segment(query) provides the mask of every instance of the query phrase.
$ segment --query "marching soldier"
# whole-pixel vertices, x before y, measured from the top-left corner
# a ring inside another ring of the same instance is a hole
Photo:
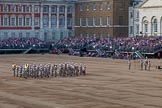
[[[15,78],[16,70],[16,64],[12,64],[12,68],[14,75]]]

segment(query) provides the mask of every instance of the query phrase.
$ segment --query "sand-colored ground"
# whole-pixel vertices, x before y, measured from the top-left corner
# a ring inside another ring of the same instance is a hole
[[[132,68],[129,72],[127,62],[126,60],[114,60],[106,58],[91,58],[83,57],[83,58],[64,55],[52,55],[46,54],[44,55],[0,55],[0,108],[162,108],[162,71],[156,70],[155,66],[160,63],[160,60],[151,60],[152,64],[152,68],[151,71],[140,71],[132,62]],[[71,77],[62,78],[58,77],[56,78],[32,79],[14,78],[11,69],[11,64],[14,63],[18,64],[31,63],[56,63],[67,62],[71,61],[79,63],[85,63],[87,66],[87,76]]]

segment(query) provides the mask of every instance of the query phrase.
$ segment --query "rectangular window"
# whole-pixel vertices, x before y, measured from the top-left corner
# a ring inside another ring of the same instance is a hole
[[[80,18],[80,20],[79,23],[80,21],[79,25],[82,26],[82,18]]]
[[[139,34],[139,26],[140,25],[136,24],[136,34]]]
[[[39,12],[39,6],[35,6],[34,8],[34,12]]]
[[[52,32],[52,40],[55,40],[55,32]]]
[[[110,10],[110,4],[111,3],[107,2],[107,10]]]
[[[100,26],[104,25],[103,24],[103,17],[101,15],[99,19],[100,21]]]
[[[96,17],[93,17],[93,26],[96,26]]]
[[[145,24],[144,28],[145,26],[145,33],[149,32],[148,31],[148,24]]]
[[[39,32],[35,32],[35,37],[39,39],[40,37],[40,36]]]
[[[103,10],[103,3],[100,3],[100,10]]]
[[[3,7],[3,11],[6,12],[8,12],[8,5],[4,5]]]
[[[23,36],[22,32],[19,32],[19,38],[22,38]]]
[[[26,12],[30,12],[30,6],[26,6]]]
[[[63,16],[59,18],[59,26],[62,27],[65,25],[65,20],[64,16]]]
[[[30,18],[26,18],[26,26],[30,26]]]
[[[24,6],[19,5],[21,6],[18,6],[18,12],[22,12],[23,10],[22,11],[23,7]]]
[[[72,13],[72,6],[69,6],[67,9],[68,14],[69,13]]]
[[[8,37],[8,32],[4,32],[4,36],[6,40]]]
[[[96,4],[94,2],[93,6],[93,10],[96,10]]]
[[[87,11],[89,11],[89,5],[87,5],[86,8]]]
[[[84,34],[80,33],[80,37],[83,37],[83,35]]]
[[[58,12],[57,11],[57,7],[56,6],[52,6],[51,8],[51,12],[54,13]]]
[[[43,8],[43,12],[47,13],[48,12],[49,12],[48,6],[44,6]]]
[[[72,18],[67,18],[67,26],[70,27],[72,26]]]
[[[17,11],[16,10],[15,5],[11,5],[10,11],[13,12]]]
[[[89,26],[89,19],[90,18],[86,17],[86,26]]]
[[[133,31],[133,27],[131,26],[130,26],[130,33],[131,35]]]
[[[107,25],[110,25],[110,16],[107,16]]]
[[[30,36],[30,32],[26,32],[26,37],[29,38]]]
[[[82,5],[78,6],[80,7],[80,11],[83,11],[83,9]]]
[[[23,18],[21,16],[18,21],[18,25],[21,26],[23,26]]]
[[[47,27],[48,25],[48,18],[49,17],[45,16],[43,18],[43,27]]]
[[[11,37],[15,37],[15,32],[12,32],[11,35]]]
[[[60,6],[59,8],[59,12],[62,13],[66,12],[65,11],[65,7],[64,6]]]
[[[51,25],[52,27],[56,27],[57,23],[57,17],[53,15],[51,18]]]
[[[34,24],[35,26],[39,26],[39,18],[35,18]]]
[[[133,18],[133,12],[130,12],[130,18]]]

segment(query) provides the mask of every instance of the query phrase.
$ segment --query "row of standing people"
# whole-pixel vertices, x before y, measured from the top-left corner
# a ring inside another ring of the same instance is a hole
[[[135,68],[138,68],[139,67],[141,71],[146,70],[150,71],[151,66],[151,62],[152,61],[148,60],[147,56],[146,59],[135,60]],[[128,65],[129,71],[131,68],[131,64],[132,66],[131,61],[131,59],[128,60]]]
[[[12,67],[14,77],[24,77],[26,79],[30,77],[35,78],[40,78],[38,77],[42,78],[47,77],[47,78],[51,77],[55,77],[60,76],[60,77],[73,76],[86,75],[86,66],[85,64],[69,63],[53,64],[47,63],[49,64],[27,64],[19,65],[13,64]]]

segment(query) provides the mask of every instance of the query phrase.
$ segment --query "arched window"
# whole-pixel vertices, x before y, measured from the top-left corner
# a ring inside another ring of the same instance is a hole
[[[13,14],[13,16],[11,16],[10,21],[10,25],[12,26],[16,26],[16,18]]]
[[[8,16],[6,15],[4,16],[3,17],[3,26],[8,26],[8,21],[9,23]]]
[[[18,19],[18,26],[23,26],[23,16],[19,16]]]
[[[31,24],[31,20],[30,16],[26,16],[25,20],[25,24],[26,26],[30,26]]]
[[[153,24],[154,32],[155,32],[159,31],[156,29],[158,29],[157,25],[158,27],[157,20],[158,19],[154,19]]]
[[[148,31],[148,21],[146,19],[144,22],[144,32],[147,33]]]

